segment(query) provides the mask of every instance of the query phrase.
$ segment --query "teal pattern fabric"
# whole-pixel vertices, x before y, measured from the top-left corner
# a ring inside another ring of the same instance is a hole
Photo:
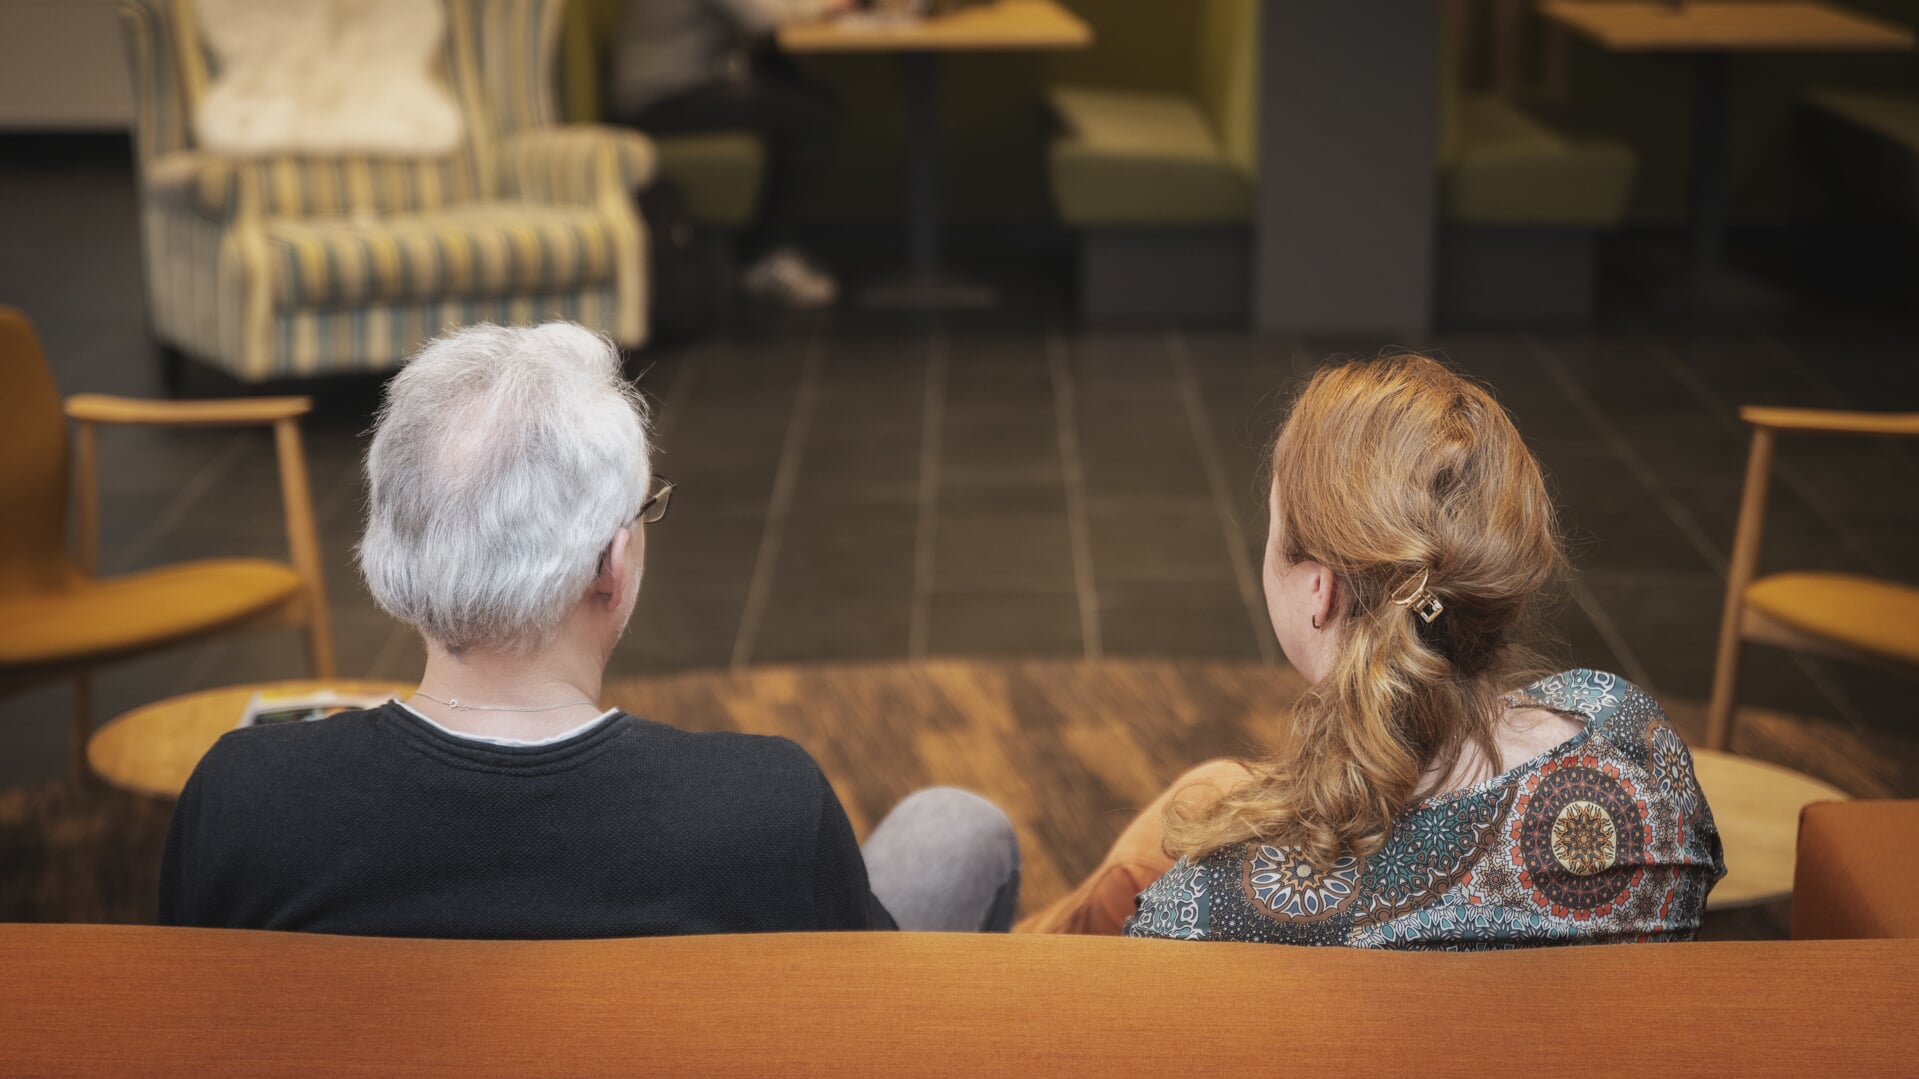
[[[1520,690],[1520,702],[1584,719],[1582,731],[1548,753],[1478,784],[1417,802],[1397,821],[1386,846],[1365,859],[1347,853],[1329,866],[1314,866],[1293,849],[1252,841],[1224,848],[1196,861],[1184,859],[1142,893],[1124,932],[1131,936],[1381,948],[1465,950],[1544,945],[1693,939],[1711,888],[1725,873],[1719,835],[1694,773],[1690,753],[1657,703],[1641,689],[1610,673],[1572,669]]]

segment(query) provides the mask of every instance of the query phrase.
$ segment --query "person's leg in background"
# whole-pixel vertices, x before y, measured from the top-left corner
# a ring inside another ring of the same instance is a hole
[[[1006,932],[1012,925],[1019,891],[1019,847],[1011,822],[1002,810],[982,797],[963,790],[943,787],[920,790],[902,800],[878,825],[862,847],[871,889],[904,931],[967,932]]]
[[[751,132],[761,137],[768,158],[756,218],[742,239],[742,255],[748,266],[744,279],[752,291],[773,296],[796,306],[823,306],[837,299],[837,281],[800,254],[795,241],[800,208],[820,187],[831,164],[839,121],[839,105],[830,90],[803,79],[788,59],[775,54],[756,60],[749,76],[717,81],[654,103],[627,120],[642,131],[661,135],[729,131]]]
[[[1175,860],[1163,852],[1165,807],[1177,796],[1186,812],[1198,812],[1249,776],[1246,769],[1236,761],[1215,758],[1184,773],[1128,824],[1099,866],[1073,892],[1020,922],[1014,932],[1113,935],[1121,933],[1125,920],[1134,913],[1136,896],[1173,866]]]

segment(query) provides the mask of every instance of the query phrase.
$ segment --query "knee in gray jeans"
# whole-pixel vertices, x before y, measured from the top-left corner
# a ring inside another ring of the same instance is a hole
[[[1003,811],[983,797],[954,787],[921,789],[901,801],[876,828],[863,847],[871,888],[904,930],[935,931],[1004,931],[1010,927],[1017,901],[1019,877],[1018,843],[1012,824]]]

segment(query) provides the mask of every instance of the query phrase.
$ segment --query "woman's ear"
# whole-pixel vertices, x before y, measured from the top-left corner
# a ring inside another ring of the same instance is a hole
[[[1311,574],[1306,582],[1309,611],[1315,628],[1323,628],[1331,624],[1336,611],[1340,609],[1341,587],[1337,577],[1331,570],[1322,564],[1310,561],[1303,561],[1294,568]]]

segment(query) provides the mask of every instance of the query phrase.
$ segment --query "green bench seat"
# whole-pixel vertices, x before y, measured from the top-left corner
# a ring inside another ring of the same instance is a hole
[[[1256,89],[1259,0],[1198,0],[1187,91],[1172,93],[1139,88],[1056,86],[1046,96],[1063,132],[1047,150],[1047,173],[1054,205],[1061,221],[1079,232],[1079,309],[1086,322],[1186,319],[1244,321],[1251,302],[1251,229],[1256,188]]]
[[[1251,219],[1254,183],[1250,168],[1230,158],[1193,99],[1182,95],[1061,86],[1049,92],[1048,101],[1066,132],[1049,147],[1048,173],[1054,202],[1064,223],[1077,228],[1244,223]]]
[[[1834,88],[1813,89],[1804,99],[1814,122],[1815,144],[1806,156],[1809,166],[1827,174],[1821,178],[1829,188],[1829,200],[1844,217],[1865,222],[1875,216],[1910,223],[1919,222],[1919,98],[1891,93]]]
[[[715,133],[694,135],[650,136],[657,150],[659,175],[675,182],[684,193],[690,215],[701,226],[731,230],[747,226],[755,213],[765,167],[765,150],[758,136],[742,133]]]
[[[1617,227],[1625,217],[1636,169],[1636,157],[1630,148],[1615,140],[1567,138],[1506,101],[1491,95],[1462,95],[1442,137],[1440,211],[1442,220],[1451,224],[1593,230]]]
[[[1828,88],[1812,90],[1806,97],[1810,104],[1906,149],[1910,153],[1919,155],[1919,98],[1895,94]]]

